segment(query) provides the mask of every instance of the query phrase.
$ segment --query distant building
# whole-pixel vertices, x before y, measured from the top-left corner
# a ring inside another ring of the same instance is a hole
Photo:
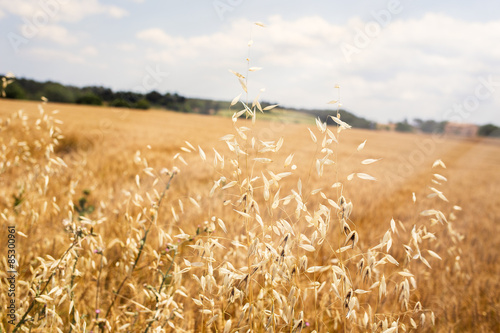
[[[444,134],[447,135],[454,136],[473,137],[477,135],[478,130],[479,126],[473,124],[457,123],[446,123],[444,130]]]

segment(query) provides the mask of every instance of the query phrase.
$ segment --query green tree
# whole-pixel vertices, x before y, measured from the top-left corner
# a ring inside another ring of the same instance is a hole
[[[480,126],[478,130],[478,134],[479,136],[496,137],[500,137],[500,128],[492,124],[485,124],[487,125]]]
[[[406,119],[405,121],[396,123],[396,125],[395,130],[401,132],[411,132],[413,131],[413,127],[409,124],[408,123]]]
[[[420,119],[416,118],[418,119],[414,119],[414,125],[423,132],[426,133],[443,133],[446,122],[439,122],[432,120],[424,120]]]
[[[100,97],[95,94],[91,92],[88,92],[76,99],[76,103],[78,104],[93,105],[98,105],[98,106],[102,105],[102,101]]]
[[[6,86],[5,91],[5,96],[6,98],[15,99],[26,99],[26,92],[18,82],[15,81],[11,83]]]
[[[162,99],[163,99],[163,95],[156,91],[152,91],[148,93],[145,96],[148,101],[153,104],[160,104]]]
[[[141,99],[134,104],[134,108],[146,110],[150,108],[150,102],[146,99]]]
[[[109,102],[113,101],[116,97],[115,98],[115,93],[109,88],[107,88],[99,86],[94,86],[90,87],[87,87],[83,89],[86,90],[98,96],[102,101]]]
[[[132,106],[127,101],[121,98],[117,98],[113,100],[109,105],[113,107],[120,107],[129,108]]]
[[[62,85],[58,83],[51,82],[47,82],[43,89],[43,94],[49,101],[56,102],[69,103],[73,103],[75,100],[73,93],[69,88]]]
[[[41,83],[36,81],[22,78],[16,78],[15,82],[19,84],[25,92],[26,94],[26,99],[33,100],[40,100],[41,95],[44,95],[43,90],[45,83]]]

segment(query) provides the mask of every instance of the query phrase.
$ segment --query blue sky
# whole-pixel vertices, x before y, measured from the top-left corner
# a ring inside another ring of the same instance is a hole
[[[230,100],[241,92],[241,86],[229,69],[245,74],[249,39],[254,40],[250,52],[250,65],[263,68],[249,75],[249,95],[251,100],[263,87],[262,99],[291,107],[328,108],[327,102],[337,97],[335,85],[341,85],[341,100],[344,107],[358,115],[381,122],[418,118],[463,122],[500,124],[500,3],[496,1],[418,1],[414,0],[364,1],[217,0],[189,1],[122,0],[118,1],[89,0],[0,0],[0,73],[12,72],[17,76],[77,85],[102,85],[118,90],[177,92],[186,96]],[[254,25],[256,21],[264,23],[265,28]]]

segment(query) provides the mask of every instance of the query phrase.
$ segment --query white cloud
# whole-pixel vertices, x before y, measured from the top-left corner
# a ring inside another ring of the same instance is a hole
[[[65,28],[59,25],[48,25],[44,26],[41,26],[38,33],[38,37],[55,42],[55,43],[63,45],[73,45],[77,43],[78,39]]]
[[[49,21],[56,22],[64,21],[67,22],[74,22],[79,21],[89,16],[104,14],[114,18],[120,18],[129,15],[127,11],[117,6],[103,4],[98,0],[88,0],[84,1],[76,0],[52,0],[48,1],[30,0],[0,0],[0,10],[4,10],[14,15],[22,17],[31,22],[45,22]]]
[[[85,58],[79,55],[74,52],[65,51],[46,48],[37,47],[27,50],[28,54],[33,57],[33,59],[45,61],[57,61],[55,62],[61,61],[66,62],[72,64],[85,64]]]
[[[98,55],[99,53],[99,51],[93,46],[87,46],[83,48],[82,48],[80,52],[82,54],[87,56],[91,56],[93,57]]]
[[[448,108],[473,93],[480,77],[493,73],[500,82],[500,43],[500,21],[481,23],[463,21],[441,14],[429,13],[417,19],[401,20],[396,17],[373,38],[366,47],[360,47],[348,63],[340,47],[344,42],[355,46],[356,28],[363,30],[367,23],[355,18],[344,25],[331,23],[318,16],[304,17],[294,20],[286,20],[279,16],[268,17],[268,27],[264,29],[254,26],[253,31],[254,44],[250,56],[253,66],[265,67],[263,71],[254,73],[250,79],[252,88],[259,89],[263,85],[268,87],[264,98],[290,105],[309,107],[328,107],[325,102],[335,97],[333,88],[336,83],[341,83],[344,106],[358,114],[378,121],[399,120],[405,117],[441,118]],[[229,28],[222,32],[190,37],[175,35],[158,28],[152,28],[138,32],[135,37],[143,43],[148,61],[165,64],[171,68],[173,76],[177,75],[169,88],[191,95],[231,99],[238,82],[227,79],[227,69],[245,71],[247,51],[246,43],[249,36],[251,21],[240,19],[233,22]],[[493,107],[500,108],[500,86],[492,97],[481,106],[467,121],[475,121],[475,116],[486,118]],[[499,115],[492,116],[500,123]]]
[[[24,16],[32,13],[31,7],[37,2],[33,1],[22,1],[24,0],[13,2],[15,1],[4,0],[0,0],[0,10],[4,10],[13,14],[21,16]],[[29,2],[33,3],[32,4],[31,6]]]
[[[152,29],[148,29],[138,32],[136,35],[137,38],[153,43],[158,44],[163,44],[167,45],[172,42],[174,38],[170,36],[161,29],[159,28],[150,28]]]
[[[119,7],[115,6],[107,6],[104,11],[112,17],[118,19],[124,17],[128,15],[128,12],[125,10]]]
[[[136,49],[136,45],[133,43],[129,43],[125,42],[127,43],[119,43],[114,46],[118,49],[118,50],[127,52],[132,51]]]

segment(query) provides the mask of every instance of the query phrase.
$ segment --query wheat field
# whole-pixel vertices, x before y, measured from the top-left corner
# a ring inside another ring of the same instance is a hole
[[[0,100],[0,133],[1,155],[0,182],[1,244],[7,244],[7,226],[16,225],[15,249],[17,262],[15,324],[9,323],[8,310],[2,305],[0,331],[61,332],[310,332],[361,331],[498,332],[500,328],[500,223],[500,141],[351,129],[322,125],[288,124],[285,114],[272,120],[256,121],[151,110],[141,111],[47,103]],[[7,246],[2,246],[0,304],[9,303]]]

